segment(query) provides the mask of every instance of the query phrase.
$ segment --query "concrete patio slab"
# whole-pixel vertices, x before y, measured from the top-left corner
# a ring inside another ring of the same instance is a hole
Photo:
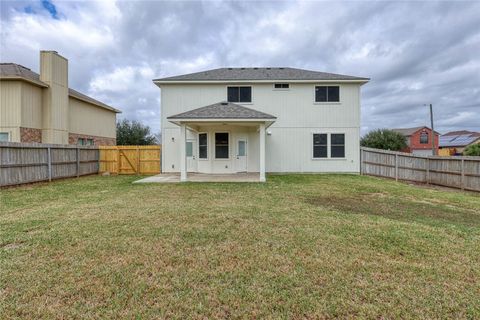
[[[215,174],[193,173],[188,173],[187,178],[188,182],[260,182],[260,177],[259,173],[246,173],[224,174]],[[133,182],[134,183],[180,183],[180,174],[170,173],[163,173],[157,175],[141,179]]]

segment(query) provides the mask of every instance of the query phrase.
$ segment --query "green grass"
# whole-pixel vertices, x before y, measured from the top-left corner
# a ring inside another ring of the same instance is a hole
[[[137,176],[89,177],[1,190],[0,237],[0,318],[250,318],[480,318],[480,194],[422,188],[364,176],[334,175],[286,175],[268,177],[267,184],[131,184]]]

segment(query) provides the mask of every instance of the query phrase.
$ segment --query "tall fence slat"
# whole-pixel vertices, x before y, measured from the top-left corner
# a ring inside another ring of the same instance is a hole
[[[71,177],[98,173],[99,165],[99,154],[98,149],[91,147],[80,147],[69,145],[41,144],[29,143],[0,142],[0,186],[8,186]]]
[[[114,174],[157,174],[161,172],[161,146],[157,145],[151,145],[147,146],[100,146],[99,149],[100,154],[99,159],[100,166],[99,171],[101,173],[108,172]]]
[[[409,181],[446,186],[456,188],[475,191],[480,191],[480,157],[436,156],[418,156],[406,153],[376,149],[361,147],[361,168],[360,172],[365,175],[369,175],[389,178],[398,180]]]

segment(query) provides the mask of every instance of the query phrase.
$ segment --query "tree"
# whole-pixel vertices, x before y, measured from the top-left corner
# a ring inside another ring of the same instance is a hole
[[[389,150],[396,151],[400,151],[407,147],[406,138],[401,134],[397,132],[387,129],[378,129],[368,133],[360,140],[361,146],[379,149]]]
[[[137,121],[131,121],[124,119],[121,121],[117,122],[116,129],[117,145],[150,145],[155,144],[156,140],[154,135],[152,135],[148,126],[143,125]]]
[[[468,146],[464,151],[463,154],[466,156],[480,156],[480,143],[479,143]]]

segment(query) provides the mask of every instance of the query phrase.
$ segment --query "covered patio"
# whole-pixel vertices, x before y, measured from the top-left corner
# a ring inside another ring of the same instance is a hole
[[[243,181],[248,182],[255,181],[265,182],[266,136],[266,129],[275,122],[277,117],[236,104],[228,102],[220,102],[214,104],[168,117],[166,119],[180,127],[180,132],[178,144],[180,181]]]
[[[259,173],[245,173],[223,174],[215,174],[193,173],[188,173],[188,182],[259,182]],[[134,182],[135,183],[177,183],[181,182],[180,177],[180,173],[164,173],[141,179]]]

